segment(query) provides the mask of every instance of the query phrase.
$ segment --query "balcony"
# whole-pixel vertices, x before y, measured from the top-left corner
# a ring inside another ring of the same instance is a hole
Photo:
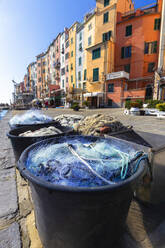
[[[60,62],[56,62],[54,65],[55,69],[59,69],[61,65]]]
[[[125,78],[129,80],[129,73],[127,73],[124,71],[118,71],[120,72],[116,72],[110,73],[106,75],[106,79],[107,81],[110,80],[118,79]]]

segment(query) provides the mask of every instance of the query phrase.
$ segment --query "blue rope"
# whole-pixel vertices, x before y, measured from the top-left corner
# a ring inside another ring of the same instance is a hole
[[[136,164],[136,166],[134,170],[134,174],[136,172],[142,160],[148,160],[148,156],[149,155],[145,154],[140,158],[139,159]]]

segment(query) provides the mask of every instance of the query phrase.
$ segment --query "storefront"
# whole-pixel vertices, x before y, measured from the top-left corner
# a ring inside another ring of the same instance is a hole
[[[104,94],[100,92],[93,92],[91,93],[86,93],[84,94],[84,98],[86,98],[89,104],[89,107],[98,108],[102,107],[103,105],[103,100]]]

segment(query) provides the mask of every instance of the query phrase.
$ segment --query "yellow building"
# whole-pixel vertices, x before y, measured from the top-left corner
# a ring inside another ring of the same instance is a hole
[[[69,89],[72,90],[74,88],[76,88],[76,33],[78,22],[76,22],[70,27],[69,32],[69,49],[70,53],[69,60]]]
[[[105,104],[106,90],[105,83],[106,85],[106,75],[109,73],[114,71],[114,58],[115,46],[116,24],[118,16],[124,12],[131,11],[134,7],[131,0],[96,0],[96,6],[95,13],[92,18],[95,29],[94,28],[95,37],[91,46],[86,48],[86,56],[87,78],[87,82],[86,87],[88,93],[84,94],[92,107],[98,107]]]
[[[83,74],[84,74],[83,79],[83,83],[85,90],[87,86],[88,65],[87,64],[87,49],[91,47],[95,44],[95,28],[96,18],[95,11],[92,12],[94,13],[87,14],[84,19],[84,57]]]

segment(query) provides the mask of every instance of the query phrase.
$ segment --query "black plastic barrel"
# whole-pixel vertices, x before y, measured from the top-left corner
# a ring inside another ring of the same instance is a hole
[[[64,142],[65,136],[52,139],[46,140],[35,144],[27,148],[20,157],[18,164],[18,168],[22,176],[28,180],[30,184],[34,205],[36,224],[42,244],[46,248],[114,248],[114,244],[121,236],[135,188],[136,188],[138,182],[145,172],[146,166],[145,161],[142,161],[136,173],[126,180],[115,185],[111,185],[102,187],[85,188],[64,186],[55,185],[51,183],[38,178],[31,174],[26,167],[26,160],[30,151],[42,145],[59,143],[62,139]],[[142,150],[139,145],[134,144],[114,138],[110,138],[113,142],[117,143],[126,149],[133,146],[137,150]],[[101,138],[92,137],[88,137],[92,143]],[[75,136],[72,138],[79,137],[81,136]]]
[[[12,146],[15,158],[15,159],[17,162],[22,152],[29,146],[37,142],[47,139],[55,137],[73,133],[73,129],[69,127],[65,127],[60,125],[59,123],[55,123],[55,122],[51,124],[49,123],[42,125],[44,124],[39,124],[32,126],[26,126],[10,130],[7,134],[8,137],[11,141]],[[49,126],[54,126],[63,132],[60,134],[56,134],[47,136],[29,137],[21,137],[18,135],[27,131],[35,131],[45,127],[51,127]]]

